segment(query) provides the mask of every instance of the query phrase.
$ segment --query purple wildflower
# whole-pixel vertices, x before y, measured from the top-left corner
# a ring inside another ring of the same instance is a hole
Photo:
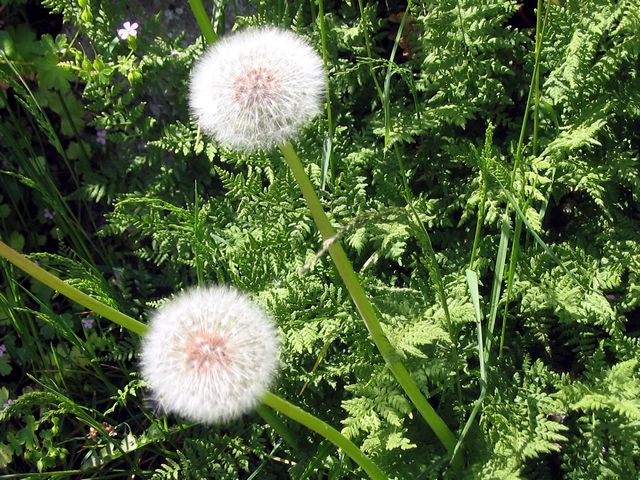
[[[139,26],[137,22],[133,22],[125,21],[121,29],[118,29],[118,35],[121,40],[126,40],[130,37],[137,37],[137,30],[138,26]]]
[[[103,145],[106,144],[106,138],[107,130],[103,129],[96,131],[96,142]]]
[[[81,320],[82,326],[85,330],[88,330],[92,328],[94,324],[95,320],[95,319],[91,317],[87,317]]]
[[[49,210],[48,208],[44,208],[43,213],[44,218],[48,220],[53,220],[54,218],[54,213]]]
[[[4,344],[0,344],[0,357],[2,357],[5,353],[7,349],[6,345]]]
[[[14,400],[12,399],[8,399],[3,405],[1,409],[0,410],[1,410],[7,407],[13,403],[14,403]]]

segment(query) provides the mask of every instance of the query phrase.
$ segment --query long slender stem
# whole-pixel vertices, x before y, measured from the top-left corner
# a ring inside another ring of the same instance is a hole
[[[308,428],[314,431],[333,443],[360,466],[371,478],[375,480],[388,478],[380,469],[377,465],[364,455],[356,445],[345,437],[338,431],[321,420],[300,408],[277,396],[270,392],[268,392],[263,399],[264,404],[285,415]]]
[[[397,160],[404,190],[405,200],[413,218],[412,220],[417,231],[417,238],[422,249],[426,254],[426,261],[424,261],[431,279],[434,284],[444,315],[444,323],[453,346],[453,352],[456,358],[458,357],[457,340],[453,329],[443,280],[430,236],[419,216],[414,206],[413,195],[409,186],[403,160],[397,142],[392,145]],[[395,56],[413,3],[409,1],[399,26],[391,53],[385,78],[383,96],[381,100],[383,105],[385,122],[385,145],[384,149],[385,155],[389,147],[390,141],[391,124],[390,103],[389,99],[392,71]],[[462,392],[459,377],[456,377],[456,389],[459,401],[462,401]],[[373,70],[371,74],[375,76]]]
[[[112,308],[69,285],[59,278],[43,269],[4,243],[0,240],[0,256],[34,278],[75,302],[81,305],[135,333],[142,335],[147,331],[148,326]],[[274,409],[318,433],[326,438],[340,448],[368,473],[373,480],[388,478],[385,474],[351,442],[343,436],[336,430],[318,418],[268,391],[264,400],[265,405]],[[280,420],[275,420],[284,439],[292,443],[295,448],[297,443],[292,435]],[[258,407],[258,413],[271,423],[274,416],[267,408]]]
[[[214,43],[217,39],[217,35],[215,32],[203,5],[202,0],[187,0],[192,10],[194,16],[204,38],[210,44]]]
[[[444,314],[446,327],[455,350],[457,350],[457,339],[454,338],[446,294],[444,290],[444,285],[430,237],[413,204],[413,195],[409,187],[403,160],[397,143],[393,143],[394,151],[399,168],[403,185],[405,201],[411,212],[421,246],[427,255],[426,265],[430,276],[434,283]],[[385,121],[385,144],[384,148],[385,156],[390,144],[391,121],[389,96],[392,73],[392,66],[412,4],[410,0],[399,25],[390,57],[384,83],[384,87],[380,97],[383,106]],[[375,73],[372,69],[371,74],[376,82],[378,82]],[[371,58],[371,49],[367,48],[369,58]],[[365,30],[365,37],[368,46],[368,36]],[[460,394],[459,382],[456,383]],[[361,17],[363,12],[361,7]]]
[[[409,186],[403,160],[398,150],[397,145],[394,145],[404,191],[405,200],[412,214],[414,223],[423,249],[427,255],[427,269],[435,285],[437,294],[444,313],[445,325],[449,334],[452,343],[456,350],[457,340],[454,335],[448,304],[446,293],[444,287],[444,283],[430,237],[413,204],[414,202],[413,195]]]
[[[524,170],[521,165],[522,153],[524,146],[524,140],[529,118],[529,110],[533,99],[537,97],[538,92],[536,86],[539,82],[540,57],[543,38],[544,27],[541,14],[542,4],[542,0],[538,0],[536,14],[536,38],[534,54],[535,56],[533,75],[531,80],[523,117],[520,133],[515,155],[515,159],[511,175],[511,183],[510,188],[513,188],[517,171],[521,170],[522,193],[524,194],[525,187]],[[522,229],[522,220],[516,215],[514,235],[512,242],[512,250],[510,255],[506,290],[502,321],[499,352],[499,357],[503,356],[502,355],[506,331],[506,324],[510,300],[519,254],[519,246]],[[534,133],[535,142],[537,145],[537,124],[536,122]],[[535,103],[536,110],[535,115],[538,116],[539,102]],[[505,214],[509,215],[510,205],[507,205]]]
[[[71,300],[83,306],[125,328],[138,334],[142,334],[148,329],[146,325],[136,320],[101,302],[73,287],[54,275],[45,270],[1,241],[0,242],[0,256],[4,258],[17,267],[34,278],[65,296]]]
[[[300,160],[291,144],[287,142],[280,147],[284,157],[296,180],[311,212],[313,218],[324,240],[328,244],[328,250],[341,277],[376,346],[396,379],[407,395],[450,454],[452,454],[456,443],[455,437],[438,414],[428,402],[402,363],[399,356],[387,338],[383,331],[374,309],[362,287],[358,278],[340,243],[336,238],[336,232],[330,223]]]
[[[457,356],[457,340],[454,336],[444,284],[429,234],[421,220],[413,204],[413,195],[409,187],[406,172],[398,144],[394,143],[393,148],[399,167],[404,190],[405,200],[412,214],[421,247],[425,251],[427,258],[426,264],[429,274],[435,285],[437,294],[444,312],[445,324]],[[380,97],[384,109],[385,137],[385,144],[384,148],[385,156],[390,144],[391,120],[389,96],[395,56],[413,3],[409,1],[399,26],[390,56],[384,83],[384,88]],[[461,392],[458,379],[456,383],[460,399]],[[375,72],[371,69],[371,74],[377,83]],[[370,59],[371,51],[369,47],[367,51]],[[365,30],[365,40],[369,39]],[[361,17],[363,12],[361,7]]]
[[[367,28],[365,22],[363,0],[358,0],[359,7],[361,20],[361,27],[365,42],[365,47],[369,61],[369,69],[375,85],[376,90],[380,98],[383,99],[383,91],[378,80],[373,68],[372,59],[372,51],[371,44]]]
[[[326,171],[330,169],[332,182],[335,178],[335,166],[332,158],[333,154],[334,125],[333,121],[331,95],[331,83],[327,77],[325,92],[326,99],[325,103],[326,109],[328,133],[324,143],[323,166],[323,179],[321,188],[324,192],[327,179]],[[326,32],[326,24],[324,10],[324,0],[317,0],[318,6],[318,14],[317,19],[319,23],[321,36],[322,58],[325,72],[329,72]],[[311,5],[314,5],[315,0],[311,0]]]
[[[328,71],[328,63],[326,41],[326,24],[324,16],[324,0],[318,0],[318,17],[321,35],[322,57],[325,71]],[[330,137],[332,138],[334,133],[330,92],[330,82],[326,81],[326,101],[327,123]]]

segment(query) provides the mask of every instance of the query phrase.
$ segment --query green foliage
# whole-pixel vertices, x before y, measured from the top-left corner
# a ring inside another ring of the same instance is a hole
[[[512,172],[535,61],[535,16],[512,0],[449,0],[412,3],[394,58],[390,58],[404,8],[397,2],[363,2],[362,18],[358,2],[324,2],[331,122],[331,163],[323,169],[328,134],[326,114],[309,123],[295,145],[391,341],[425,395],[454,432],[461,433],[479,396],[481,407],[462,445],[463,472],[452,473],[444,450],[405,397],[374,348],[328,256],[293,179],[277,152],[233,153],[203,135],[188,117],[188,73],[205,48],[186,7],[180,13],[115,2],[44,0],[46,32],[26,12],[24,2],[4,2],[7,21],[0,32],[0,155],[0,237],[90,295],[141,320],[164,298],[195,283],[226,283],[247,291],[273,314],[282,333],[282,364],[275,391],[340,429],[394,478],[638,478],[640,256],[639,216],[640,6],[634,0],[543,1],[544,36],[540,56],[540,99],[532,98],[519,168]],[[255,416],[222,427],[206,428],[163,417],[136,374],[138,340],[63,299],[2,262],[0,286],[0,378],[0,467],[12,473],[83,469],[87,477],[100,478],[114,471],[143,478],[305,478],[361,478],[343,456],[297,425],[288,425],[303,447],[296,451]],[[233,2],[213,2],[216,30],[271,23],[294,29],[320,51],[321,39],[317,3],[260,0],[247,10]],[[507,310],[504,291],[490,301],[502,224],[506,222],[511,243],[516,222],[511,197],[526,217]],[[475,314],[465,279],[474,248],[485,340],[489,342],[486,379],[480,375]],[[447,323],[415,215],[428,231],[444,282],[452,328]],[[503,357],[497,358],[499,330],[486,331],[491,306],[507,321]],[[122,42],[115,33],[126,20],[140,21],[139,36]],[[378,92],[388,68],[392,75],[387,89]]]

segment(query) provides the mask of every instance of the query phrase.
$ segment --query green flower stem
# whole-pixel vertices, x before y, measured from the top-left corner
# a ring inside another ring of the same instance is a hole
[[[71,286],[59,278],[40,267],[1,241],[0,242],[0,256],[4,258],[17,267],[34,278],[65,296],[71,300],[83,306],[125,328],[133,332],[142,335],[146,330],[148,326],[126,315]]]
[[[135,333],[142,335],[147,331],[148,326],[85,294],[39,266],[1,241],[0,242],[0,257],[4,258],[27,274],[75,302],[91,310],[109,320]],[[368,473],[372,479],[387,479],[386,475],[350,441],[323,421],[268,391],[264,400],[264,405],[272,408],[323,436],[340,448]],[[275,424],[274,429],[295,448],[297,444],[293,435],[282,421],[276,417],[266,406],[259,406],[256,411],[270,424]]]
[[[203,36],[209,44],[215,43],[217,39],[217,35],[215,32],[203,5],[202,0],[188,0],[190,7]]]
[[[375,480],[389,478],[367,457],[366,457],[356,445],[345,437],[338,431],[316,417],[296,406],[268,391],[263,400],[264,404],[314,431],[333,443],[359,465],[371,478]]]
[[[324,240],[328,244],[328,250],[341,277],[371,335],[372,339],[392,373],[402,388],[441,442],[451,456],[456,443],[456,438],[426,399],[402,363],[399,356],[385,335],[372,305],[363,289],[341,244],[336,238],[336,232],[331,225],[326,215],[300,160],[291,144],[287,142],[280,146],[282,153],[298,184],[310,210],[314,220]]]

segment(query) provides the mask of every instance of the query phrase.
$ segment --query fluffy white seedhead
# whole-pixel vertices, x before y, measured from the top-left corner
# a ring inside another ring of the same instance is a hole
[[[210,424],[230,420],[250,411],[257,405],[273,381],[278,363],[279,340],[277,330],[269,316],[244,294],[234,289],[223,287],[199,288],[181,293],[161,306],[151,318],[148,333],[144,336],[142,350],[142,375],[162,409],[191,420]]]
[[[292,32],[274,27],[251,28],[225,36],[209,49],[193,68],[190,84],[190,107],[201,129],[229,147],[250,150],[261,148],[270,148],[293,137],[302,126],[319,112],[326,81],[321,59],[312,47]]]

